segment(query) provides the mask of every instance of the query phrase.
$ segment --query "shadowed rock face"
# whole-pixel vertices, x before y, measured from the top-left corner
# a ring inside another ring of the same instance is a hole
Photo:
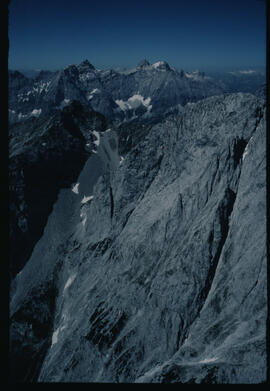
[[[265,113],[262,101],[251,94],[238,94],[208,98],[186,108],[181,115],[172,116],[144,131],[139,126],[129,144],[126,126],[118,128],[122,160],[118,154],[118,138],[113,128],[98,135],[97,150],[86,162],[77,180],[78,193],[65,188],[60,191],[43,233],[26,265],[13,282],[10,307],[11,321],[11,350],[13,376],[22,381],[65,382],[258,383],[266,380],[266,274]],[[28,372],[18,362],[26,354]]]
[[[15,125],[10,128],[10,154],[9,169],[10,181],[10,232],[12,244],[10,254],[10,269],[12,278],[20,271],[30,256],[34,246],[41,237],[49,215],[56,200],[60,189],[71,186],[76,179],[90,153],[91,149],[86,147],[87,140],[93,143],[92,129],[105,130],[105,120],[103,116],[84,107],[78,102],[74,101],[71,105],[46,120],[32,119]]]

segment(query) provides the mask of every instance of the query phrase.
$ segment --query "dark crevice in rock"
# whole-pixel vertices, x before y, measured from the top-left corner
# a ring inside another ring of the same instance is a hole
[[[180,315],[180,320],[179,329],[177,334],[176,343],[176,352],[179,349],[183,342],[185,338],[185,334],[183,330],[184,330],[185,326],[184,328],[185,323],[182,317]]]
[[[95,251],[99,254],[104,255],[104,254],[107,250],[112,244],[112,239],[110,238],[105,238],[105,239],[101,241],[96,243],[90,247],[90,251]]]
[[[123,223],[123,224],[122,228],[123,230],[126,225],[129,219],[129,218],[133,212],[135,208],[132,209],[126,214],[125,219]]]
[[[210,191],[209,196],[211,195],[213,191],[213,187],[217,174],[219,169],[219,165],[220,161],[219,162],[219,158],[217,155],[216,160],[216,167],[214,175],[213,174],[212,179],[210,187]]]
[[[233,209],[234,203],[236,198],[236,194],[229,188],[227,188],[223,199],[218,208],[217,214],[218,213],[217,217],[219,222],[220,230],[220,236],[218,244],[215,251],[213,248],[215,234],[214,229],[211,230],[208,239],[209,248],[210,266],[206,277],[204,286],[200,292],[197,298],[198,307],[196,313],[192,318],[193,319],[186,320],[186,324],[180,327],[178,334],[180,335],[177,346],[177,350],[180,348],[185,338],[187,338],[190,327],[194,321],[199,315],[202,308],[207,298],[213,282],[221,254],[223,248],[226,241],[229,229],[229,219]],[[215,252],[213,255],[213,250]]]
[[[221,234],[218,245],[216,251],[214,255],[212,255],[212,246],[214,238],[214,233],[212,230],[210,233],[208,241],[209,241],[209,253],[212,258],[210,261],[210,266],[205,283],[205,285],[200,294],[199,298],[200,306],[199,311],[200,311],[206,299],[211,288],[212,284],[223,247],[227,238],[228,233],[229,229],[229,218],[232,212],[236,196],[236,194],[229,188],[227,188],[225,194],[224,198],[218,209],[218,216],[220,227]]]
[[[118,341],[114,344],[114,355],[115,353],[118,357],[120,355],[125,347],[126,344],[129,339],[136,334],[135,330],[133,329],[132,329],[124,336]]]
[[[107,310],[102,310],[97,309],[95,313],[90,317],[91,326],[90,330],[85,337],[86,339],[96,345],[101,352],[104,349],[108,349],[113,343],[116,339],[125,325],[128,319],[126,313],[122,311],[115,319],[112,313],[112,307]]]
[[[245,148],[247,144],[247,141],[242,138],[237,138],[234,143],[233,148],[234,170],[237,167],[244,152]]]

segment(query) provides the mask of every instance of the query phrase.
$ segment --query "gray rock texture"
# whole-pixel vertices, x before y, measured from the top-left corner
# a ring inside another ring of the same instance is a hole
[[[13,375],[18,381],[61,382],[216,383],[259,383],[266,380],[266,321],[267,313],[266,270],[266,202],[265,109],[263,101],[251,94],[238,93],[208,98],[187,106],[181,114],[171,116],[143,132],[141,127],[137,132],[132,144],[126,144],[125,129],[122,129],[121,153],[119,157],[117,131],[110,129],[96,135],[96,150],[86,162],[73,188],[62,189],[48,219],[43,235],[36,245],[28,262],[12,283],[10,311],[11,359]]]

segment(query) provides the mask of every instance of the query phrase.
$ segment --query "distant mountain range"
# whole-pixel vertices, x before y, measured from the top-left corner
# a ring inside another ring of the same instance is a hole
[[[151,64],[146,60],[142,60],[135,68],[124,70],[98,70],[86,59],[80,65],[71,65],[57,71],[41,71],[34,77],[28,77],[18,71],[9,71],[9,119],[11,123],[19,121],[35,116],[46,115],[62,108],[73,100],[77,100],[104,115],[112,121],[121,122],[126,121],[130,122],[134,121],[155,122],[167,115],[180,110],[189,102],[195,102],[210,96],[234,92],[249,92],[253,93],[265,84],[265,76],[262,72],[247,70],[209,75],[199,71],[188,72],[170,67],[167,62],[161,61]]]

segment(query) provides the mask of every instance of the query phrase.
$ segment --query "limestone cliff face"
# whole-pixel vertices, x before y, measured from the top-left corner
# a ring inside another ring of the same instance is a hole
[[[88,159],[78,178],[75,192],[70,189],[61,190],[41,238],[35,247],[31,257],[12,285],[11,306],[11,354],[14,376],[21,380],[46,382],[127,382],[234,383],[258,383],[266,380],[266,239],[265,110],[261,100],[250,94],[240,93],[209,98],[187,106],[181,115],[169,117],[140,136],[137,143],[126,149],[120,146],[125,155],[119,157],[117,131],[109,129],[98,136],[97,152]],[[25,368],[20,364],[25,356]]]

